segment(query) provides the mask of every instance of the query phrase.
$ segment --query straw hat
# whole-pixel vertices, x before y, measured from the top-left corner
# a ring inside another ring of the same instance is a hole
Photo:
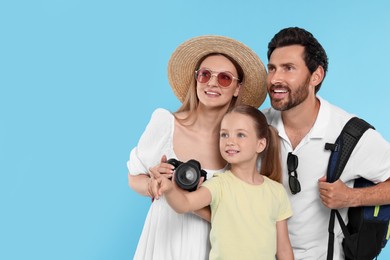
[[[244,77],[239,97],[241,102],[257,108],[264,102],[267,93],[266,86],[266,71],[262,62],[255,52],[242,43],[228,37],[212,35],[206,35],[193,38],[181,44],[173,53],[168,63],[168,79],[174,93],[182,103],[187,93],[191,82],[194,77],[197,63],[200,59],[209,54],[214,53],[222,53],[232,58],[240,65],[244,72]]]

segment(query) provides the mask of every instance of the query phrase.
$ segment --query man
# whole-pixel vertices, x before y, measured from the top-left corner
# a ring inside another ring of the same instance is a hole
[[[289,220],[289,232],[296,259],[326,259],[328,243],[328,228],[330,209],[339,209],[345,221],[348,207],[367,205],[390,204],[390,144],[384,140],[377,131],[370,129],[363,135],[355,149],[340,179],[333,183],[326,183],[326,174],[330,151],[324,149],[326,143],[334,143],[346,122],[354,115],[348,113],[320,98],[317,94],[325,77],[328,65],[328,59],[325,51],[312,34],[303,29],[294,27],[284,29],[275,35],[268,45],[268,71],[267,88],[272,107],[264,111],[270,124],[278,129],[282,148],[283,183],[288,191],[293,210],[293,215]],[[341,245],[343,236],[338,224],[335,224],[335,244],[334,259],[345,259]],[[379,184],[374,187],[362,189],[352,189],[354,178],[363,177]],[[300,190],[296,182],[289,186],[289,179],[294,180],[294,175],[299,180]]]

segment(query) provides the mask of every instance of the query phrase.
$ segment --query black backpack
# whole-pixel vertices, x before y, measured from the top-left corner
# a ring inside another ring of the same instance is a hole
[[[348,208],[348,225],[345,224],[338,210],[332,209],[328,228],[329,234],[327,260],[333,259],[334,243],[334,233],[335,215],[337,218],[344,235],[344,239],[342,244],[346,260],[368,260],[376,258],[385,246],[389,237],[390,205],[383,205],[379,206],[367,206]],[[370,128],[375,129],[375,128],[360,118],[355,117],[348,121],[334,144],[327,143],[324,148],[331,151],[331,155],[329,161],[327,175],[327,182],[335,182],[340,176],[354,148],[365,131]],[[354,187],[367,187],[375,184],[363,178],[355,179]]]

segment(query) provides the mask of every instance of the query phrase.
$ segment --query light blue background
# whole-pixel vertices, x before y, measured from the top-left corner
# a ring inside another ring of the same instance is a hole
[[[284,27],[299,26],[310,30],[323,45],[329,56],[329,72],[319,94],[339,106],[368,120],[390,141],[389,109],[390,5],[388,1],[240,1],[208,1],[42,0],[1,0],[0,5],[0,259],[131,259],[137,243],[150,202],[128,188],[126,162],[131,148],[135,145],[155,108],[162,107],[175,111],[179,105],[167,82],[166,65],[173,50],[182,42],[192,37],[205,34],[217,34],[236,38],[254,49],[266,64],[267,44],[274,34]],[[382,254],[384,259],[390,257],[389,245]],[[268,100],[261,108],[269,106]]]

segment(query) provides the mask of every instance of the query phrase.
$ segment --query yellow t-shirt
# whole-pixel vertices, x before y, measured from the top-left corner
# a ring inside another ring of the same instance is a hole
[[[232,259],[260,259],[264,260],[271,259],[275,259],[276,251],[276,222],[282,220],[289,218],[292,214],[291,206],[284,188],[281,184],[274,181],[264,176],[264,182],[260,185],[251,185],[235,177],[231,171],[226,171],[225,173],[217,174],[212,178],[203,183],[202,186],[206,187],[211,192],[212,200],[210,205],[212,214],[211,219],[211,226],[210,239],[211,243],[210,260],[221,259],[225,260]]]

